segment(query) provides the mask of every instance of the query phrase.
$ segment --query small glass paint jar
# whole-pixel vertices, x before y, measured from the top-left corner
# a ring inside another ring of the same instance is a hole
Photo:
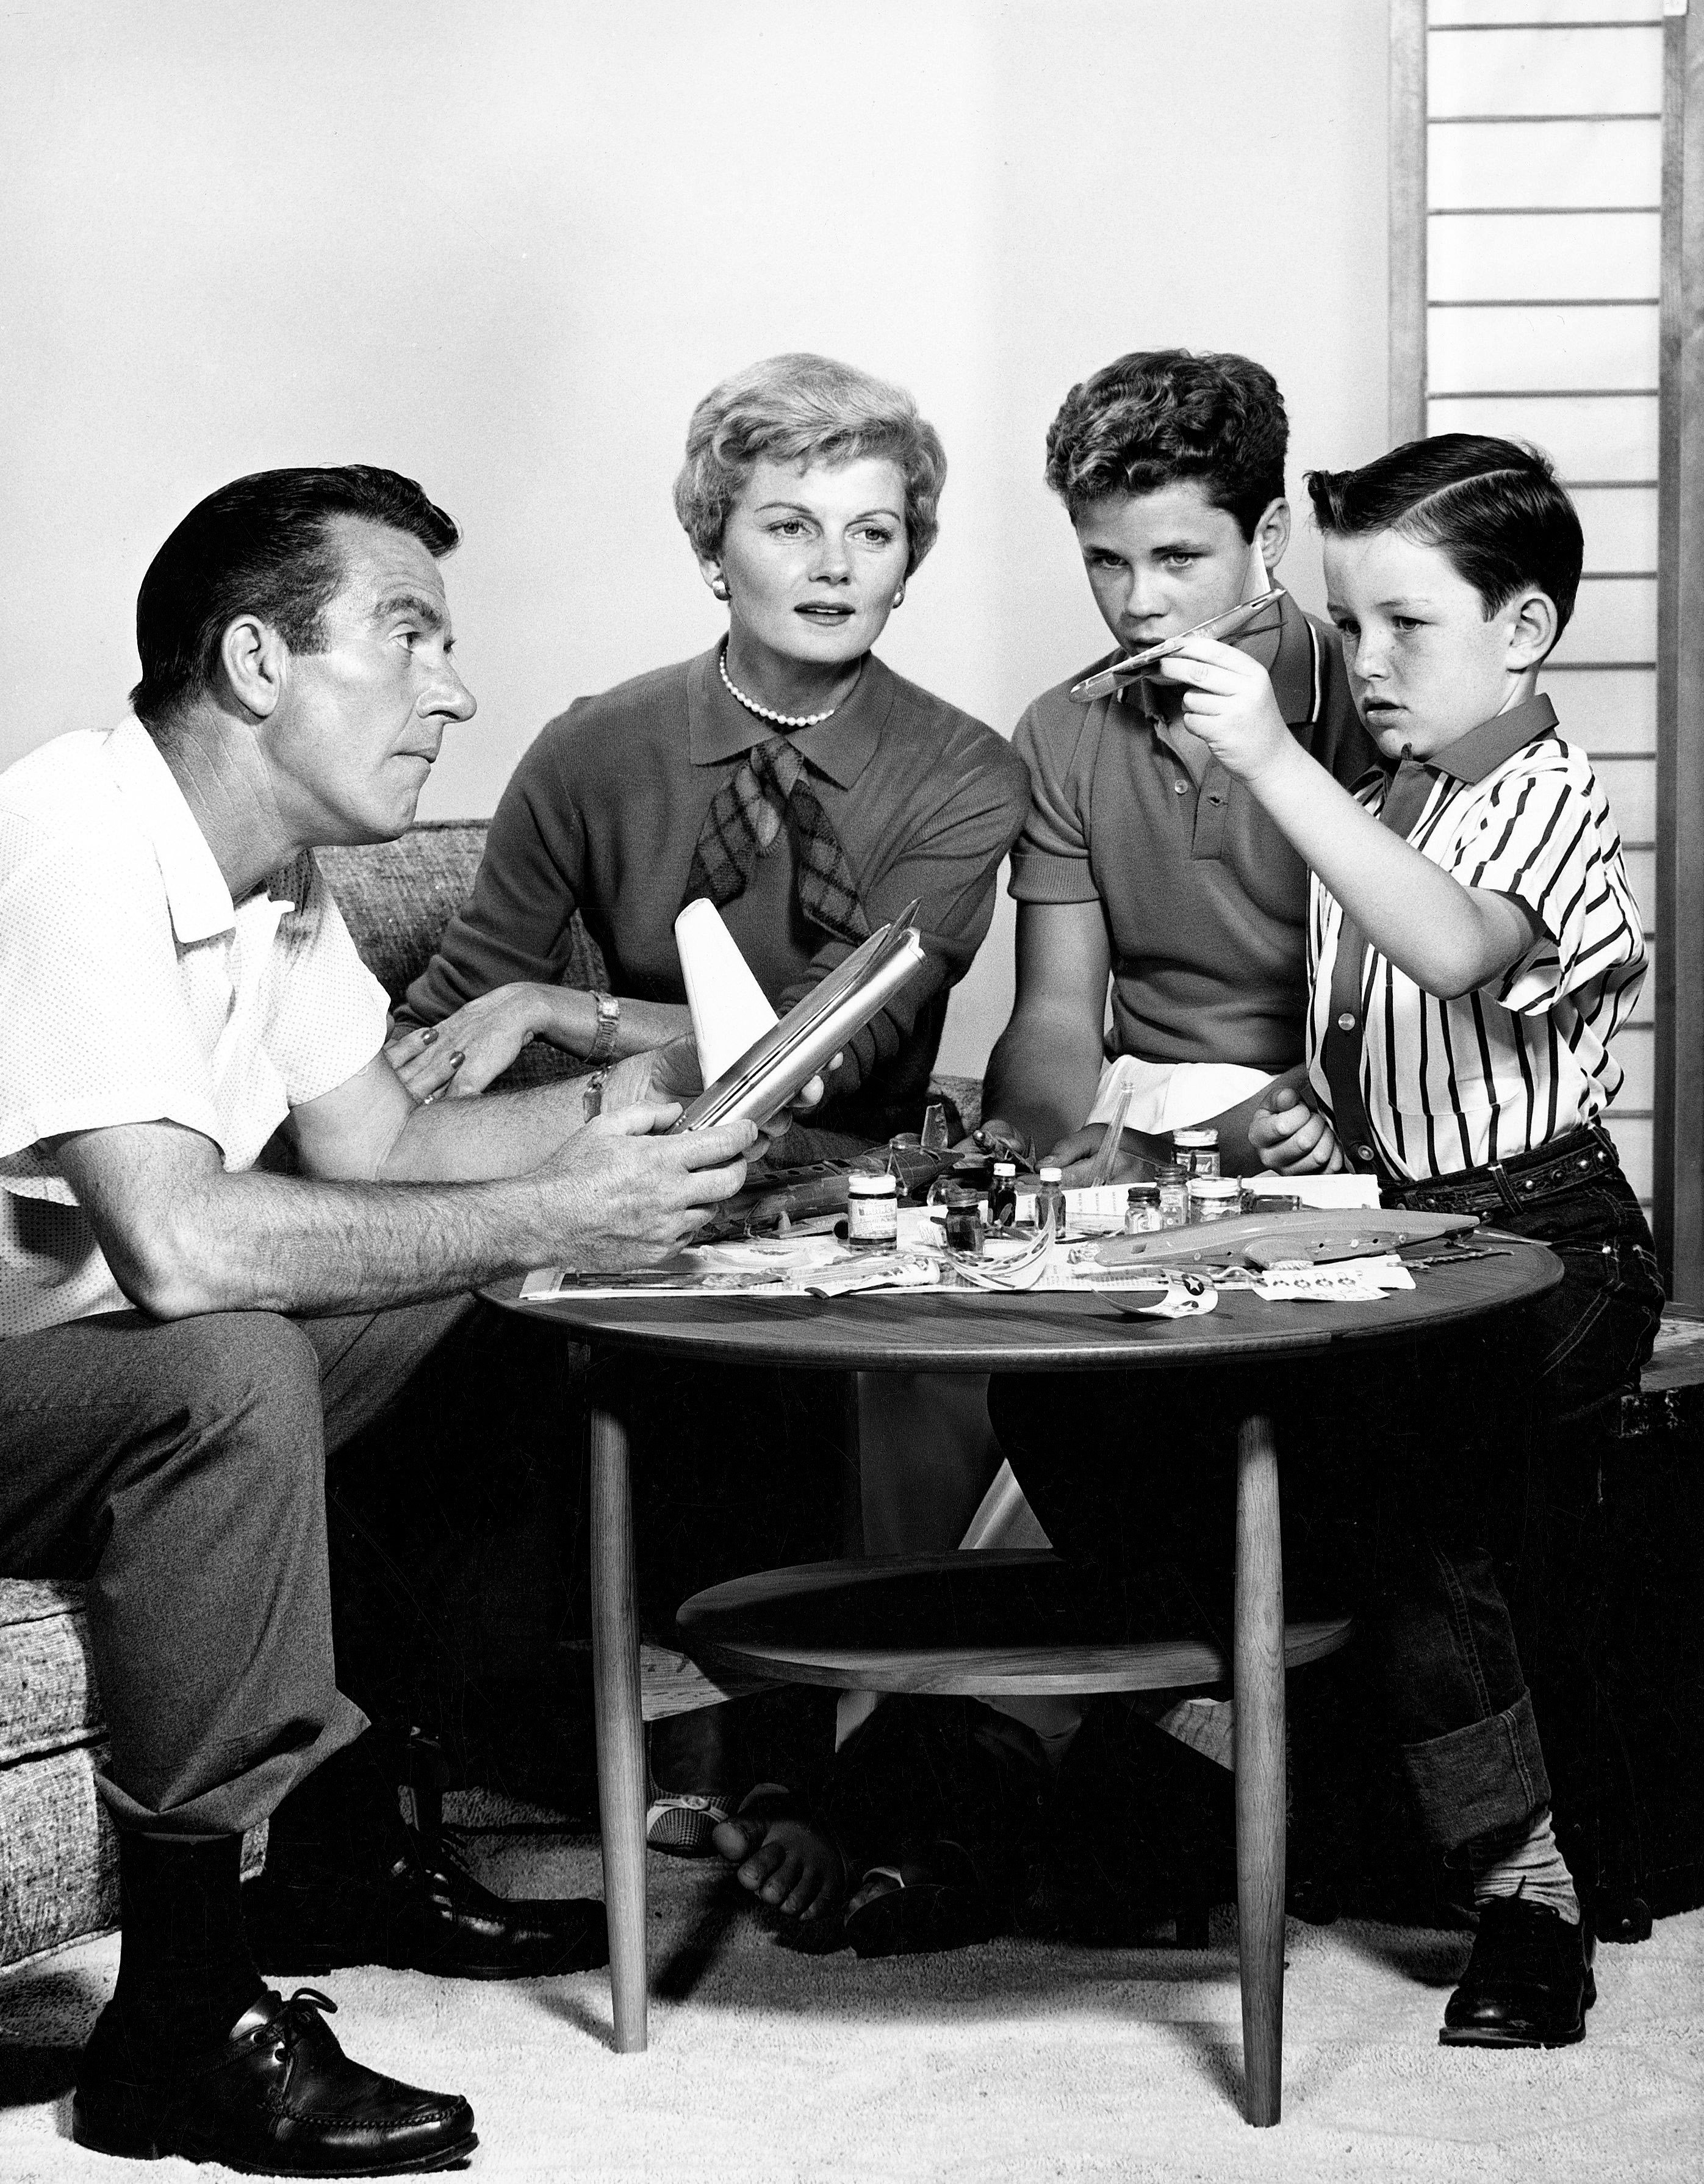
[[[1009,1228],[1015,1220],[1016,1206],[1016,1164],[1009,1162],[995,1162],[988,1191],[988,1227],[994,1229]]]
[[[1267,1214],[1295,1212],[1300,1211],[1302,1201],[1298,1194],[1251,1190],[1245,1183],[1241,1191],[1240,1211],[1245,1214]]]
[[[1056,1240],[1064,1236],[1066,1223],[1066,1212],[1061,1170],[1057,1166],[1044,1166],[1040,1168],[1036,1197],[1035,1225],[1038,1232],[1049,1231]]]
[[[983,1247],[983,1232],[981,1217],[981,1195],[974,1182],[955,1181],[948,1184],[944,1201],[944,1240],[948,1250],[979,1255]]]
[[[897,1180],[890,1174],[855,1173],[848,1177],[848,1242],[855,1250],[891,1251],[897,1244]]]
[[[1124,1234],[1133,1234],[1158,1231],[1161,1226],[1158,1184],[1143,1181],[1129,1186],[1127,1194],[1127,1204],[1124,1219]]]
[[[1189,1218],[1198,1222],[1211,1222],[1234,1217],[1240,1212],[1240,1188],[1237,1179],[1197,1173],[1189,1179],[1188,1189]]]
[[[1183,1167],[1176,1164],[1167,1164],[1157,1169],[1156,1181],[1160,1226],[1162,1229],[1180,1228],[1187,1224],[1189,1215],[1187,1178]]]
[[[1217,1177],[1221,1173],[1217,1129],[1211,1127],[1198,1127],[1175,1130],[1171,1135],[1174,1158],[1189,1175]]]

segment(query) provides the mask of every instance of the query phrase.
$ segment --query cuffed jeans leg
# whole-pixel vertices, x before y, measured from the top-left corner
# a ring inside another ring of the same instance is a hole
[[[1384,1658],[1386,1685],[1405,1771],[1427,1839],[1448,1852],[1478,1837],[1517,1831],[1551,1801],[1551,1788],[1512,1624],[1489,1553],[1422,1536],[1400,1555],[1397,1586],[1370,1621]]]

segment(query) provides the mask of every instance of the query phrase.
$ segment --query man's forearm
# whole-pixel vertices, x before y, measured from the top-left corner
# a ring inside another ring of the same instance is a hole
[[[584,1085],[577,1078],[515,1092],[488,1094],[476,1099],[441,1099],[414,1108],[381,1164],[377,1175],[383,1183],[468,1183],[523,1175],[549,1157],[583,1126],[586,1120]]]
[[[1044,1150],[1081,1127],[1093,1104],[1102,1064],[1101,1039],[1082,1022],[1079,1013],[1032,1009],[1016,1014],[993,1050],[987,1069],[983,1104],[984,1117],[1012,1123]]]
[[[313,1313],[372,1309],[448,1295],[537,1265],[571,1260],[584,1218],[562,1217],[560,1186],[552,1195],[525,1179],[417,1186],[312,1181],[251,1173],[216,1176],[175,1196],[169,1219],[173,1232],[147,1266],[114,1265],[122,1287],[158,1317],[247,1308]]]

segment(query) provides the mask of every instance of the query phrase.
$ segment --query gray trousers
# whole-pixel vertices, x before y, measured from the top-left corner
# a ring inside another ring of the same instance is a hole
[[[117,1825],[154,1836],[193,1839],[239,1833],[270,1812],[296,1783],[365,1727],[365,1717],[336,1686],[327,1573],[325,1458],[371,1421],[474,1303],[465,1296],[366,1315],[299,1320],[256,1311],[156,1322],[135,1311],[105,1314],[0,1341],[0,1574],[78,1580],[86,1584],[91,1646],[112,1750],[97,1785]]]

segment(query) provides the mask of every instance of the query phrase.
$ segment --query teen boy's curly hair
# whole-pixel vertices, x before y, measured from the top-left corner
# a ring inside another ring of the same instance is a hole
[[[1075,521],[1089,504],[1110,494],[1145,494],[1182,482],[1198,481],[1210,503],[1231,513],[1249,540],[1267,506],[1284,494],[1289,421],[1272,374],[1243,355],[1168,350],[1128,353],[1071,389],[1047,436],[1046,483],[1061,496]]]
[[[1353,537],[1387,529],[1442,551],[1458,575],[1478,592],[1488,618],[1529,586],[1543,591],[1556,606],[1558,637],[1571,617],[1583,563],[1583,536],[1577,512],[1545,455],[1529,443],[1454,432],[1408,443],[1356,471],[1307,472],[1308,489],[1321,532]]]

